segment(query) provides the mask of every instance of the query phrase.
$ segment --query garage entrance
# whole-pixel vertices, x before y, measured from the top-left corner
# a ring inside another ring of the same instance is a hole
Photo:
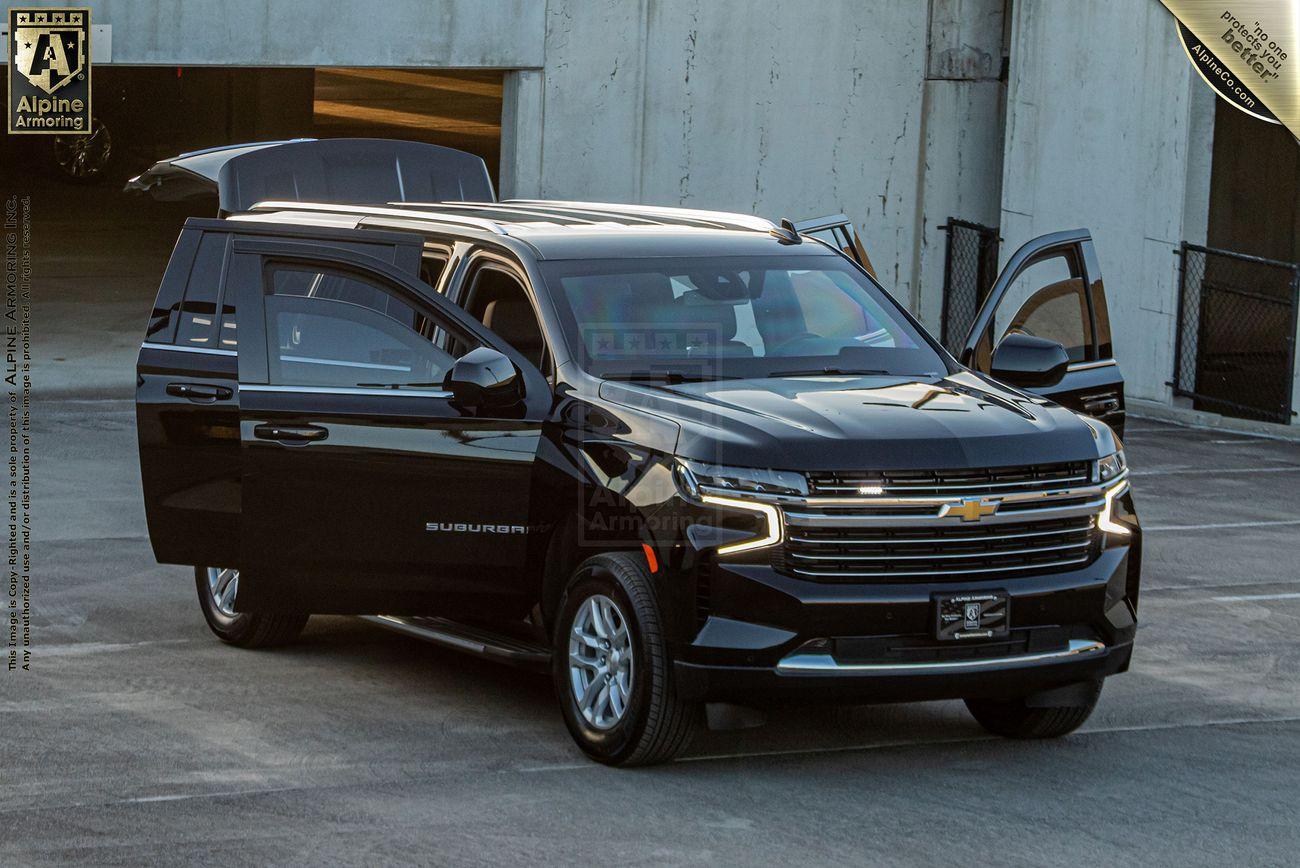
[[[39,288],[32,310],[44,359],[38,389],[47,396],[131,396],[134,362],[146,316],[183,221],[188,216],[215,216],[216,196],[169,204],[121,191],[126,180],[163,158],[187,151],[231,143],[299,137],[376,137],[418,140],[465,150],[483,157],[496,183],[499,168],[503,72],[361,68],[258,68],[101,65],[94,72],[94,110],[103,125],[109,153],[103,165],[75,172],[61,161],[52,136],[0,136],[0,192],[31,197],[34,281]]]
[[[1216,99],[1210,203],[1207,227],[1208,245],[1182,244],[1181,255],[1173,394],[1192,399],[1192,408],[1240,418],[1288,424],[1294,420],[1297,312],[1300,307],[1300,150],[1285,127],[1264,123]]]
[[[358,68],[249,68],[104,66],[95,70],[94,112],[99,123],[95,135],[59,145],[48,136],[5,136],[5,166],[22,174],[29,183],[45,179],[82,185],[101,183],[116,187],[157,160],[182,152],[232,143],[298,137],[374,137],[418,140],[464,150],[483,157],[495,182],[499,171],[503,72]],[[69,165],[68,144],[82,146],[80,164]]]

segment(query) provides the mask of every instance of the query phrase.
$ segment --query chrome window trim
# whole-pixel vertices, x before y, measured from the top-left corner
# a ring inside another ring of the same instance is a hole
[[[238,351],[215,348],[195,347],[171,344],[162,344],[146,341],[141,344],[142,349],[146,349],[195,353],[225,356],[238,356]]]
[[[360,362],[291,355],[279,355],[280,362],[288,362],[302,364],[314,364],[378,370],[385,370],[405,372],[410,372],[411,368],[407,366]]]
[[[841,664],[828,654],[795,654],[782,659],[776,666],[779,673],[835,673],[876,672],[884,674],[940,674],[951,671],[955,672],[976,671],[1014,665],[1035,664],[1067,660],[1073,658],[1096,656],[1106,652],[1107,646],[1101,641],[1071,639],[1063,650],[994,658],[910,663]]]
[[[437,398],[446,399],[454,396],[451,392],[440,390],[395,389],[355,387],[330,387],[254,384],[240,384],[240,391],[280,393],[355,395],[366,396],[424,398]]]
[[[1109,359],[1070,363],[1067,367],[1068,372],[1082,371],[1117,365],[1117,361],[1113,358]]]

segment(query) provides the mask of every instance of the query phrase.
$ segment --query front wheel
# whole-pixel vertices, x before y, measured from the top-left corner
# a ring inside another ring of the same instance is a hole
[[[1017,739],[1043,739],[1060,737],[1074,731],[1086,721],[1096,706],[1103,682],[1097,681],[1089,685],[1081,685],[1081,695],[1070,704],[1056,705],[1032,705],[1024,698],[1006,700],[982,699],[965,699],[968,710],[985,729],[997,735]]]
[[[699,725],[700,706],[685,702],[676,695],[657,597],[650,577],[639,558],[623,552],[591,557],[576,570],[561,600],[554,633],[553,670],[556,692],[568,728],[581,749],[595,760],[613,766],[649,765],[669,761],[685,749]]]
[[[310,616],[303,613],[243,613],[235,611],[234,606],[239,584],[239,569],[212,567],[195,567],[196,587],[201,608],[208,626],[222,641],[244,648],[259,648],[288,643],[296,639]]]

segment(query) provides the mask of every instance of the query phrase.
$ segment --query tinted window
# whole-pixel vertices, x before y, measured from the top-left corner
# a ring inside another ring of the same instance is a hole
[[[420,279],[429,286],[436,288],[439,280],[447,264],[447,259],[443,257],[425,255],[421,260]]]
[[[265,306],[270,381],[276,384],[351,387],[367,385],[439,385],[455,359],[429,341],[429,320],[418,310],[382,284],[341,272],[274,265],[269,268]]]
[[[501,268],[481,267],[473,276],[465,308],[468,313],[526,357],[534,366],[541,367],[546,345],[539,323],[524,287],[515,277]]]
[[[158,343],[172,343],[175,338],[183,299],[201,233],[190,230],[182,232],[174,249],[165,274],[159,289],[146,331],[146,341]]]
[[[666,368],[697,376],[764,376],[836,369],[904,374],[945,373],[946,365],[915,327],[878,286],[838,256],[814,255],[547,262],[542,265],[549,286],[561,304],[573,350],[589,370],[605,376]]]
[[[189,278],[179,320],[176,344],[182,346],[210,348],[219,348],[217,337],[217,303],[222,281],[228,239],[227,235],[219,233],[204,233]]]
[[[984,335],[977,349],[977,367],[987,371],[991,351],[1007,332],[1018,331],[1053,340],[1065,347],[1072,362],[1086,360],[1091,353],[1091,328],[1083,277],[1071,251],[1051,255],[1025,266],[1013,279],[994,312],[990,334]]]

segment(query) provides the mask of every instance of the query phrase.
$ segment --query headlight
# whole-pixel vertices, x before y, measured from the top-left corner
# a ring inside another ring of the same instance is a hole
[[[1118,477],[1128,469],[1123,448],[1114,453],[1099,460],[1097,465],[1098,481],[1104,484]]]
[[[1099,460],[1097,464],[1097,479],[1104,487],[1104,506],[1097,519],[1097,527],[1105,532],[1124,536],[1131,535],[1131,529],[1126,525],[1114,519],[1115,502],[1129,487],[1126,477],[1128,469],[1123,449],[1119,449],[1114,453]]]
[[[782,540],[783,524],[779,508],[769,503],[760,502],[751,496],[758,494],[802,495],[807,493],[806,478],[800,473],[748,468],[736,468],[679,459],[677,478],[684,492],[688,497],[712,506],[755,514],[762,523],[755,536],[719,546],[716,551],[721,555],[761,548],[777,544]]]
[[[740,493],[807,495],[806,478],[801,473],[753,468],[737,468],[683,459],[679,459],[682,470],[681,478],[689,493],[698,498],[698,485]]]

